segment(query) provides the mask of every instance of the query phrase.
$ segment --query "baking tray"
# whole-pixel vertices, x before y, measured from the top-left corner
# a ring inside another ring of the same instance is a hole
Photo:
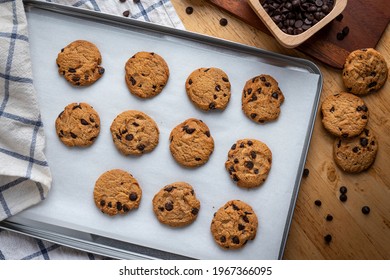
[[[46,138],[46,153],[53,177],[52,188],[46,200],[2,222],[1,227],[76,248],[116,258],[127,259],[282,259],[299,187],[322,87],[322,76],[316,65],[309,61],[281,55],[244,45],[194,33],[130,19],[46,2],[25,1],[34,79],[39,100]],[[273,164],[266,182],[259,188],[248,190],[237,187],[230,178],[224,167],[229,149],[236,140],[243,138],[255,138],[267,143],[273,154]],[[209,229],[214,212],[230,199],[239,199],[251,204],[259,219],[259,227],[256,239],[248,243],[243,249],[230,251],[219,248],[213,240]],[[121,168],[133,174],[143,188],[143,195],[139,209],[122,216],[109,217],[100,212],[94,204],[92,194],[95,181],[101,173],[114,168]],[[140,110],[151,116],[158,124],[160,131],[160,143],[154,151],[139,157],[125,157],[118,152],[113,144],[108,127],[117,114],[130,109]],[[59,50],[75,39],[84,39],[95,43],[101,51],[106,72],[101,79],[91,86],[83,88],[72,87],[58,73],[55,61]],[[181,168],[169,153],[169,133],[177,124],[190,117],[201,119],[208,125],[215,142],[215,149],[208,163],[196,169]],[[161,187],[176,181],[186,181],[193,186],[201,203],[201,208],[196,221],[185,228],[173,228],[160,224],[154,216],[151,202],[154,195]],[[142,100],[130,94],[124,82],[124,65],[128,58],[138,51],[147,51],[159,53],[168,63],[171,74],[168,82],[162,93],[152,99]],[[90,147],[82,149],[68,148],[61,143],[55,133],[54,122],[59,112],[70,102],[87,102],[97,110],[101,119],[101,132],[95,143]],[[189,74],[198,67],[219,67],[228,74],[232,87],[232,96],[228,106],[223,112],[204,112],[195,108],[186,96],[184,84]],[[260,74],[270,74],[277,80],[285,96],[280,117],[276,121],[264,124],[257,124],[249,120],[241,111],[241,92],[246,81]]]

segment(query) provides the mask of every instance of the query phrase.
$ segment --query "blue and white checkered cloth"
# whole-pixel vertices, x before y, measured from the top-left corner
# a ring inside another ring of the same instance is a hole
[[[29,47],[27,23],[22,0],[0,0],[0,221],[18,213],[44,200],[49,192],[52,180],[49,166],[44,154],[45,144],[44,129],[41,119],[39,106],[33,84]],[[146,0],[138,1],[128,0],[124,2],[117,0],[40,0],[42,1],[53,2],[118,15],[124,15],[134,19],[152,22],[181,29],[185,29],[169,0]],[[102,257],[68,248],[55,244],[0,229],[0,259],[98,259]]]

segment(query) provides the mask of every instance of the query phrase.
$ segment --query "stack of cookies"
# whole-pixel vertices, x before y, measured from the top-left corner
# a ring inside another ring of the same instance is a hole
[[[239,187],[248,189],[260,187],[266,180],[272,166],[272,152],[266,144],[257,139],[244,138],[236,141],[227,152],[225,168],[232,181]],[[151,153],[159,143],[160,131],[156,122],[144,112],[137,110],[128,110],[118,114],[111,123],[110,130],[114,146],[122,155],[139,157],[146,153]],[[206,164],[212,155],[215,143],[209,127],[201,119],[189,118],[174,126],[169,136],[169,147],[171,155],[178,165],[191,169],[198,168]],[[225,249],[239,249],[256,236],[258,225],[258,219],[252,207],[239,199],[229,201],[216,212],[211,222],[210,229],[216,244]],[[142,188],[132,174],[120,169],[113,169],[105,172],[97,179],[94,187],[93,196],[96,207],[109,216],[127,213],[138,208],[142,198]],[[175,182],[161,188],[154,196],[152,203],[155,216],[160,223],[172,227],[183,227],[192,224],[197,218],[201,208],[201,203],[196,196],[194,187],[186,182]],[[185,82],[185,89],[188,97],[192,104],[203,113],[226,110],[231,96],[231,85],[228,75],[221,69],[213,67],[201,67],[190,73]],[[134,54],[125,64],[125,82],[130,93],[138,98],[151,99],[162,92],[170,77],[169,66],[158,53],[141,51]],[[91,42],[79,40],[71,43],[62,49],[57,58],[58,72],[72,85],[78,87],[91,85],[101,78],[105,71],[101,65],[102,57],[97,47]],[[249,120],[259,124],[274,121],[279,117],[284,96],[276,80],[270,75],[263,74],[250,78],[245,84],[242,91],[242,111]],[[69,147],[89,147],[94,143],[100,132],[100,116],[90,104],[74,102],[66,106],[55,121],[56,132],[62,143]]]
[[[378,149],[378,143],[372,130],[368,127],[369,115],[369,108],[361,97],[379,90],[387,80],[388,70],[386,62],[381,54],[374,49],[370,48],[366,49],[362,49],[351,52],[347,58],[343,68],[342,77],[345,87],[348,92],[341,92],[326,97],[323,102],[321,108],[323,127],[330,133],[336,137],[333,146],[333,156],[336,163],[343,171],[351,173],[358,173],[368,169],[374,163]]]

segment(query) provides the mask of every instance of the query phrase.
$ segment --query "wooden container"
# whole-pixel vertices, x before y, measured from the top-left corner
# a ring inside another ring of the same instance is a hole
[[[293,48],[298,46],[304,42],[312,36],[318,31],[330,22],[335,18],[343,11],[347,4],[347,0],[336,0],[333,8],[327,15],[316,24],[300,34],[294,35],[290,35],[284,32],[279,28],[268,14],[261,5],[259,0],[247,0],[251,7],[277,40],[281,44],[287,48]]]

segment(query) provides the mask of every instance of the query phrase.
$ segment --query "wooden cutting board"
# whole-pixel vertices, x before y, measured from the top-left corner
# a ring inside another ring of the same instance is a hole
[[[370,47],[375,48],[390,20],[390,5],[389,0],[349,0],[345,9],[342,13],[343,17],[341,21],[334,20],[306,42],[297,47],[298,50],[333,67],[341,69],[349,52],[357,49]],[[207,1],[225,10],[254,27],[266,33],[271,34],[249,5],[246,0],[209,0]],[[349,34],[342,40],[337,40],[337,33],[341,31],[345,26],[349,26]]]

